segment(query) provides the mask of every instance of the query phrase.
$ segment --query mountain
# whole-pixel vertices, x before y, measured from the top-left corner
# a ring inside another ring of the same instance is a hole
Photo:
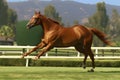
[[[75,21],[73,20],[78,20],[81,24],[86,21],[87,18],[95,13],[96,9],[96,5],[85,4],[73,1],[69,0],[71,1],[62,1],[58,0],[48,1],[43,1],[35,0],[37,1],[31,0],[30,1],[20,2],[10,2],[8,3],[9,7],[15,10],[16,10],[16,11],[18,15],[18,20],[26,20],[30,19],[33,14],[35,10],[40,10],[42,14],[43,12],[44,14],[44,8],[48,5],[50,4],[55,6],[56,9],[59,13],[62,18],[62,21],[67,24],[71,24]],[[112,9],[117,9],[120,14],[120,6],[115,6],[106,4],[108,5],[106,5],[107,11],[107,12],[109,15],[110,16],[112,12]]]

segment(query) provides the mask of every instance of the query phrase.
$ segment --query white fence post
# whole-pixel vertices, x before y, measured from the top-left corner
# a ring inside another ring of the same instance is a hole
[[[6,53],[3,51],[2,54],[3,55]]]
[[[26,67],[30,66],[29,65],[29,58],[26,58]],[[28,49],[25,51],[29,52],[29,46],[28,45],[26,49]],[[28,56],[29,56],[29,55],[28,54]]]
[[[98,49],[95,49],[95,54],[97,58],[98,56]]]
[[[80,57],[80,52],[78,52],[77,57]]]
[[[48,53],[46,51],[45,56],[46,57],[48,57]]]
[[[26,67],[30,66],[29,65],[29,58],[26,58]]]

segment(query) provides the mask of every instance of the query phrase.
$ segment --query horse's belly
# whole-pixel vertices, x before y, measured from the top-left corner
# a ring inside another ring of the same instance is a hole
[[[55,47],[68,47],[76,45],[78,42],[77,40],[71,40],[73,41],[67,40],[69,41],[65,40],[67,41],[57,41],[59,42],[55,43]]]
[[[65,47],[74,46],[81,41],[82,38],[80,32],[79,31],[75,31],[72,29],[73,30],[69,29],[68,30],[64,30],[61,34],[59,38],[56,42],[56,47]]]
[[[54,46],[57,47],[70,47],[75,45],[67,44],[58,44]]]

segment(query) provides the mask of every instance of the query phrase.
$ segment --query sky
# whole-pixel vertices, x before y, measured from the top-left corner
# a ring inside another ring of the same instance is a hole
[[[99,2],[105,2],[106,4],[117,5],[115,6],[120,6],[120,0],[72,0],[70,1],[75,1],[88,4],[95,4]],[[13,2],[24,1],[28,1],[26,0],[8,0],[6,1]],[[45,1],[51,1],[49,0],[42,0]],[[34,0],[34,1],[35,1],[36,0]],[[71,0],[68,0],[69,1]],[[66,0],[66,1],[67,1],[67,0]]]

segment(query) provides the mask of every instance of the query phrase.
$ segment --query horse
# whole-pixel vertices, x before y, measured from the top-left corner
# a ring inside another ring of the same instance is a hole
[[[68,47],[72,46],[75,47],[75,48],[78,52],[83,53],[85,57],[84,56],[83,64],[83,68],[86,68],[86,60],[88,56],[89,56],[92,61],[92,69],[90,71],[94,72],[95,64],[94,59],[94,55],[91,49],[92,42],[93,38],[93,34],[94,34],[102,41],[106,44],[108,45],[112,45],[112,42],[108,39],[106,34],[100,31],[95,28],[88,28],[82,25],[75,25],[71,27],[65,27],[59,24],[60,23],[52,19],[48,18],[42,14],[41,15],[40,11],[35,11],[34,15],[33,16],[27,24],[27,29],[30,29],[35,26],[40,25],[43,29],[43,36],[41,42],[35,47],[28,52],[27,52],[22,55],[22,59],[23,58],[28,55],[40,48],[41,49],[42,49],[34,59],[36,60],[40,58],[40,56],[41,56],[45,53],[51,49],[55,47]]]

